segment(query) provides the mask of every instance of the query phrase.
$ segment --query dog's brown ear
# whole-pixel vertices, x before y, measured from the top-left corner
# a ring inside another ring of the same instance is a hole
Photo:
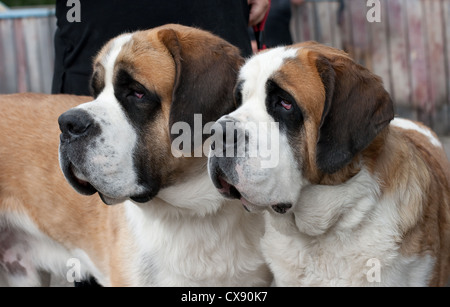
[[[387,126],[394,116],[393,103],[390,96],[384,88],[381,79],[343,54],[335,53],[328,56],[319,55],[316,61],[317,68],[325,88],[326,96],[325,106],[321,122],[317,147],[317,164],[320,170],[330,174],[339,170],[351,162],[355,156],[369,145],[383,128]]]
[[[213,122],[236,109],[233,92],[239,69],[244,61],[240,54],[239,49],[222,39],[202,30],[194,29],[168,29],[163,29],[158,33],[160,41],[167,47],[175,62],[176,74],[170,116],[169,129],[175,122],[184,122],[190,124],[192,135],[194,131],[194,114],[202,114],[203,125],[209,122]],[[172,140],[178,136],[171,133]],[[203,135],[203,141],[209,136]],[[194,134],[190,140],[194,141]]]

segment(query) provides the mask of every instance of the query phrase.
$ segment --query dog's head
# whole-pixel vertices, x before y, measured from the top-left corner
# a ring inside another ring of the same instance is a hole
[[[65,112],[59,119],[61,131],[60,154],[60,164],[66,178],[79,193],[90,195],[98,192],[106,204],[113,204],[129,199],[142,203],[149,201],[162,189],[175,183],[186,166],[195,162],[183,157],[177,158],[172,154],[171,145],[177,134],[171,134],[173,124],[183,122],[194,133],[194,114],[201,114],[203,123],[214,121],[235,109],[232,91],[236,81],[238,71],[243,61],[237,48],[208,32],[178,25],[167,25],[161,27],[120,36],[110,41],[99,53],[95,61],[91,85],[95,100]]]
[[[383,87],[381,79],[353,61],[344,52],[312,42],[308,42],[288,47],[281,47],[258,54],[249,60],[241,69],[236,88],[235,97],[242,106],[232,113],[221,118],[217,123],[225,131],[227,126],[234,126],[234,133],[226,130],[225,146],[215,146],[211,152],[208,166],[210,175],[215,185],[223,194],[236,198],[240,198],[247,207],[259,208],[271,206],[277,212],[284,213],[295,204],[304,185],[310,183],[323,183],[325,177],[330,178],[347,169],[353,159],[368,146],[392,119],[394,114],[391,98]],[[269,155],[251,154],[250,149],[255,147],[259,153],[264,144],[271,144]],[[224,149],[235,147],[227,152],[236,154],[240,151],[246,154],[228,158]],[[276,162],[263,164],[270,159]]]

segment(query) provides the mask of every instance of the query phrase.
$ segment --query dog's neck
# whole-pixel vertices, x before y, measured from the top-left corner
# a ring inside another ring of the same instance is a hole
[[[374,179],[370,173],[363,169],[356,176],[344,183],[336,186],[320,185],[311,185],[306,187],[302,190],[300,199],[295,209],[295,222],[300,232],[313,236],[322,235],[332,228],[342,231],[350,231],[360,223],[372,209],[376,202],[372,201],[378,193],[378,186],[374,185]],[[346,219],[346,216],[352,216],[352,219]]]
[[[326,233],[331,229],[346,231],[350,231],[361,222],[372,209],[376,202],[370,201],[374,195],[378,194],[377,187],[373,185],[373,177],[365,170],[361,170],[356,176],[344,183],[339,185],[324,185],[308,184],[302,190],[299,198],[292,211],[284,216],[270,211],[271,223],[278,231],[289,235],[293,235],[299,232],[305,235],[313,237],[319,236]],[[361,213],[352,216],[358,217],[347,221],[342,213],[353,211]]]
[[[186,166],[183,167],[183,172],[177,174],[177,181],[166,187],[161,189],[155,199],[148,204],[148,206],[156,206],[163,203],[165,207],[172,207],[169,209],[165,208],[164,211],[175,211],[176,216],[181,213],[187,215],[198,216],[202,217],[209,214],[215,214],[226,200],[220,194],[214,186],[208,175],[207,168],[207,158],[194,158],[188,160]]]
[[[184,285],[205,286],[250,284],[265,285],[265,280],[270,274],[259,251],[259,241],[263,234],[264,224],[261,215],[246,213],[239,201],[226,200],[217,191],[211,182],[205,167],[185,173],[186,180],[179,181],[176,185],[163,189],[151,202],[144,204],[126,203],[128,223],[130,223],[138,250],[136,254],[140,268],[139,280],[135,281],[135,284],[162,286],[177,286]],[[202,262],[201,267],[206,269],[201,278],[197,277],[200,259],[207,259],[207,264]],[[240,267],[246,267],[245,272],[239,272]],[[232,251],[233,257],[225,256]],[[216,264],[210,262],[219,260]]]
[[[331,229],[346,231],[350,231],[368,215],[376,203],[371,200],[381,193],[380,186],[374,185],[376,175],[372,171],[377,159],[382,153],[389,130],[385,129],[365,150],[356,156],[351,163],[341,170],[334,174],[322,176],[321,181],[308,183],[302,188],[298,201],[290,215],[284,217],[271,213],[274,223],[281,225],[277,227],[284,232],[299,232],[311,236],[323,235]],[[345,216],[353,216],[353,219],[345,219]],[[285,220],[284,225],[280,220]],[[359,212],[354,214],[350,212]]]

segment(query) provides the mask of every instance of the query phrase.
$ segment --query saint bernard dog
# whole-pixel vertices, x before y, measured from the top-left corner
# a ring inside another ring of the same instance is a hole
[[[233,93],[238,71],[243,62],[237,48],[208,32],[178,25],[166,25],[158,28],[122,35],[111,40],[99,53],[95,60],[92,87],[94,99],[57,96],[16,96],[0,98],[2,114],[0,144],[0,262],[13,285],[39,285],[38,271],[42,270],[73,275],[79,270],[82,277],[91,275],[103,286],[268,286],[274,279],[263,257],[260,244],[264,231],[264,216],[245,214],[240,202],[225,199],[216,190],[207,173],[207,154],[196,158],[185,157],[175,158],[171,151],[171,142],[177,135],[171,133],[171,127],[178,122],[192,123],[195,114],[201,114],[204,122],[213,122],[235,109]]]
[[[448,281],[450,270],[450,166],[439,139],[430,129],[419,123],[394,117],[393,103],[380,78],[356,63],[344,52],[313,42],[306,43],[276,48],[259,54],[248,60],[240,70],[235,93],[236,101],[242,104],[237,110],[223,117],[216,124],[220,126],[233,125],[236,135],[245,135],[239,143],[234,137],[226,137],[225,146],[212,146],[208,166],[211,179],[220,192],[229,197],[239,199],[249,211],[263,211],[266,219],[266,228],[262,243],[264,256],[274,274],[276,286],[444,286]],[[270,168],[260,167],[267,157],[245,155],[233,157],[223,156],[224,148],[237,147],[244,143],[246,150],[256,140],[267,139],[267,133],[255,129],[255,122],[277,122],[279,138],[278,164]]]

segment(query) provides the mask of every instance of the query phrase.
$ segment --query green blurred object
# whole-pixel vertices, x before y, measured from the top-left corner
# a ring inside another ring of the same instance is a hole
[[[55,5],[56,1],[57,0],[0,0],[0,2],[3,2],[6,6],[10,7],[25,6],[30,6],[49,5]]]

